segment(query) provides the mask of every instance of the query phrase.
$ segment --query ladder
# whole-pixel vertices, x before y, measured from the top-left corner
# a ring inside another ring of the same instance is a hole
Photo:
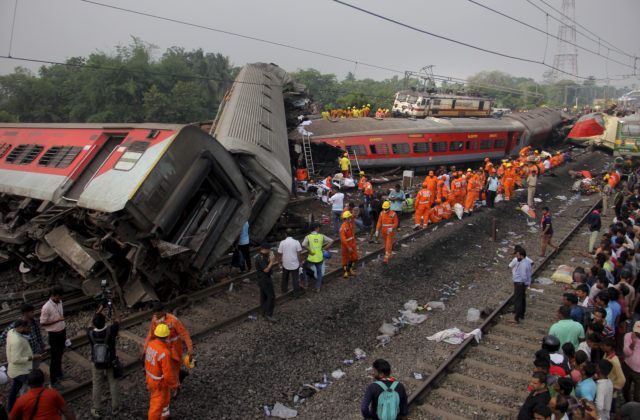
[[[308,180],[315,180],[315,171],[314,166],[311,149],[311,134],[307,132],[303,134],[302,138],[303,150],[305,161],[306,166],[308,173]]]
[[[351,147],[347,147],[346,150],[347,150],[348,158],[352,163],[350,166],[351,177],[355,180],[359,177],[359,174],[361,170],[358,159],[357,154],[353,148]],[[354,168],[353,161],[355,161],[355,167],[356,165],[358,171],[357,174],[354,174]]]

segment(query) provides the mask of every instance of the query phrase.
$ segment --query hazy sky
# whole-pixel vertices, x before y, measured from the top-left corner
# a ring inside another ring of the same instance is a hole
[[[116,45],[128,45],[134,36],[157,46],[157,58],[167,47],[180,46],[188,50],[201,48],[206,52],[218,52],[229,57],[234,65],[260,61],[273,62],[290,71],[302,68],[315,68],[325,73],[334,73],[341,79],[351,70],[358,78],[384,79],[409,70],[416,71],[427,65],[434,65],[435,74],[464,78],[483,70],[499,70],[540,80],[546,70],[544,66],[496,56],[425,35],[352,9],[330,0],[237,0],[227,1],[203,0],[95,0],[101,3],[304,48],[355,61],[359,64],[258,42],[212,31],[108,8],[78,0],[0,0],[0,55],[61,62],[72,56],[87,56],[93,52],[114,53]],[[424,30],[506,54],[553,64],[553,57],[557,50],[557,40],[492,13],[466,0],[344,0],[349,3]],[[629,54],[640,57],[637,27],[640,10],[640,0],[576,0],[575,18],[577,22]],[[542,1],[562,10],[562,0],[477,0],[481,3],[557,35],[559,24],[535,8],[531,3],[547,9]],[[617,79],[633,73],[631,69],[578,49],[578,72],[580,76]],[[0,58],[0,74],[10,73],[19,64],[35,70],[40,65]],[[600,45],[600,53],[632,66],[633,59],[610,51]],[[576,44],[598,51],[598,44],[578,35]],[[638,76],[613,83],[620,85],[640,84]],[[362,63],[369,63],[401,72],[371,68]],[[15,25],[12,25],[16,3]]]

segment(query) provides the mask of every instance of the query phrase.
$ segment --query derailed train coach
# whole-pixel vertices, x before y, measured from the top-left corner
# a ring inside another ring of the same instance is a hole
[[[290,81],[289,76],[276,65],[257,63],[243,67],[226,97],[215,124],[168,125],[164,124],[0,124],[0,262],[15,265],[25,278],[37,281],[51,276],[63,284],[83,290],[86,295],[99,295],[102,279],[130,305],[156,299],[165,299],[196,285],[199,274],[209,269],[229,249],[247,220],[251,222],[253,239],[259,241],[267,234],[288,202],[291,182],[283,94],[283,89]]]

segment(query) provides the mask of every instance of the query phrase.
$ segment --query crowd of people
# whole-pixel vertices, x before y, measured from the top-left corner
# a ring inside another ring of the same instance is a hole
[[[624,182],[609,183],[611,179],[622,180],[619,171],[604,176],[608,188],[602,188],[602,195],[615,195],[615,217],[605,232],[602,226],[602,213],[606,212],[608,206],[597,205],[587,217],[586,223],[590,238],[587,250],[571,250],[575,254],[593,260],[590,268],[576,267],[572,275],[573,282],[563,288],[563,305],[558,308],[555,322],[543,339],[541,349],[535,353],[528,396],[518,414],[518,419],[640,419],[640,298],[638,276],[640,272],[640,229],[638,172],[635,168]],[[509,266],[512,270],[515,298],[513,323],[518,323],[525,318],[526,308],[525,292],[531,281],[531,260],[522,246],[515,246],[514,257]]]
[[[350,118],[363,118],[371,116],[371,105],[367,104],[360,107],[354,106],[349,106],[345,109],[340,108],[334,109],[327,109],[322,112],[322,118],[327,119]],[[375,117],[380,119],[381,118],[386,118],[390,116],[389,109],[378,108],[375,112]]]
[[[26,304],[21,305],[22,317],[9,325],[0,336],[0,343],[5,344],[8,366],[7,375],[11,382],[6,404],[0,399],[0,419],[23,420],[50,420],[61,419],[61,414],[68,420],[75,420],[76,416],[60,393],[65,390],[63,382],[75,378],[62,372],[62,359],[65,349],[72,344],[66,337],[66,326],[62,300],[63,288],[56,286],[51,289],[49,300],[43,305],[39,319],[35,318],[33,306]],[[188,374],[188,369],[193,367],[193,347],[188,331],[175,316],[165,311],[163,303],[155,302],[150,328],[142,349],[140,357],[144,362],[146,384],[150,394],[148,420],[168,419],[170,415],[170,399],[176,396],[180,384]],[[108,388],[111,399],[111,416],[117,417],[123,408],[120,396],[120,379],[123,375],[123,368],[117,354],[117,339],[121,320],[119,310],[110,297],[105,297],[85,330],[91,350],[92,403],[88,413],[92,418],[101,418],[107,413],[104,407],[104,396]],[[45,374],[40,368],[39,362],[44,351],[49,351],[49,385],[45,388]],[[48,348],[44,343],[40,330],[43,326],[48,333]],[[183,349],[186,345],[187,354],[183,359]]]

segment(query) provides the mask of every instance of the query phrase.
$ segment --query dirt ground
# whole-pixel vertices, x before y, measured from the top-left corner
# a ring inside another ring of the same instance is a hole
[[[390,361],[395,376],[406,384],[410,392],[420,384],[412,373],[420,373],[425,377],[455,350],[455,346],[429,341],[425,338],[445,328],[459,327],[467,332],[476,327],[465,320],[468,308],[495,308],[499,302],[494,290],[510,286],[507,256],[515,243],[522,243],[532,256],[539,251],[539,232],[512,203],[498,203],[495,210],[483,209],[470,217],[429,228],[413,242],[396,246],[394,258],[387,267],[375,260],[359,266],[356,279],[329,279],[320,294],[311,294],[276,308],[277,324],[260,321],[248,321],[207,337],[196,346],[197,367],[183,385],[181,395],[171,406],[172,417],[183,419],[217,418],[242,419],[265,417],[264,406],[272,408],[277,401],[298,409],[298,419],[360,418],[360,402],[366,386],[371,380],[369,367],[375,358],[384,358]],[[541,178],[536,195],[555,212],[564,204],[557,195],[571,196],[568,171],[587,169],[601,171],[610,160],[609,156],[596,152],[560,166]],[[390,322],[409,299],[415,299],[420,303],[445,300],[446,309],[427,312],[427,320],[421,324],[404,328],[384,346],[379,346],[376,337],[383,322]],[[147,411],[148,394],[143,385],[143,372],[122,384],[126,410],[120,419],[142,419]],[[320,216],[330,214],[330,207],[312,202],[305,205]],[[325,373],[334,383],[317,392],[304,385],[322,382]],[[577,215],[564,213],[553,219],[555,223],[575,223]],[[78,413],[86,413],[87,400],[72,404]],[[331,372],[339,368],[347,374],[340,380],[331,379]],[[498,240],[491,242],[491,227],[497,218]],[[367,358],[355,361],[355,348],[363,349]],[[343,364],[344,359],[354,359],[354,364]]]

